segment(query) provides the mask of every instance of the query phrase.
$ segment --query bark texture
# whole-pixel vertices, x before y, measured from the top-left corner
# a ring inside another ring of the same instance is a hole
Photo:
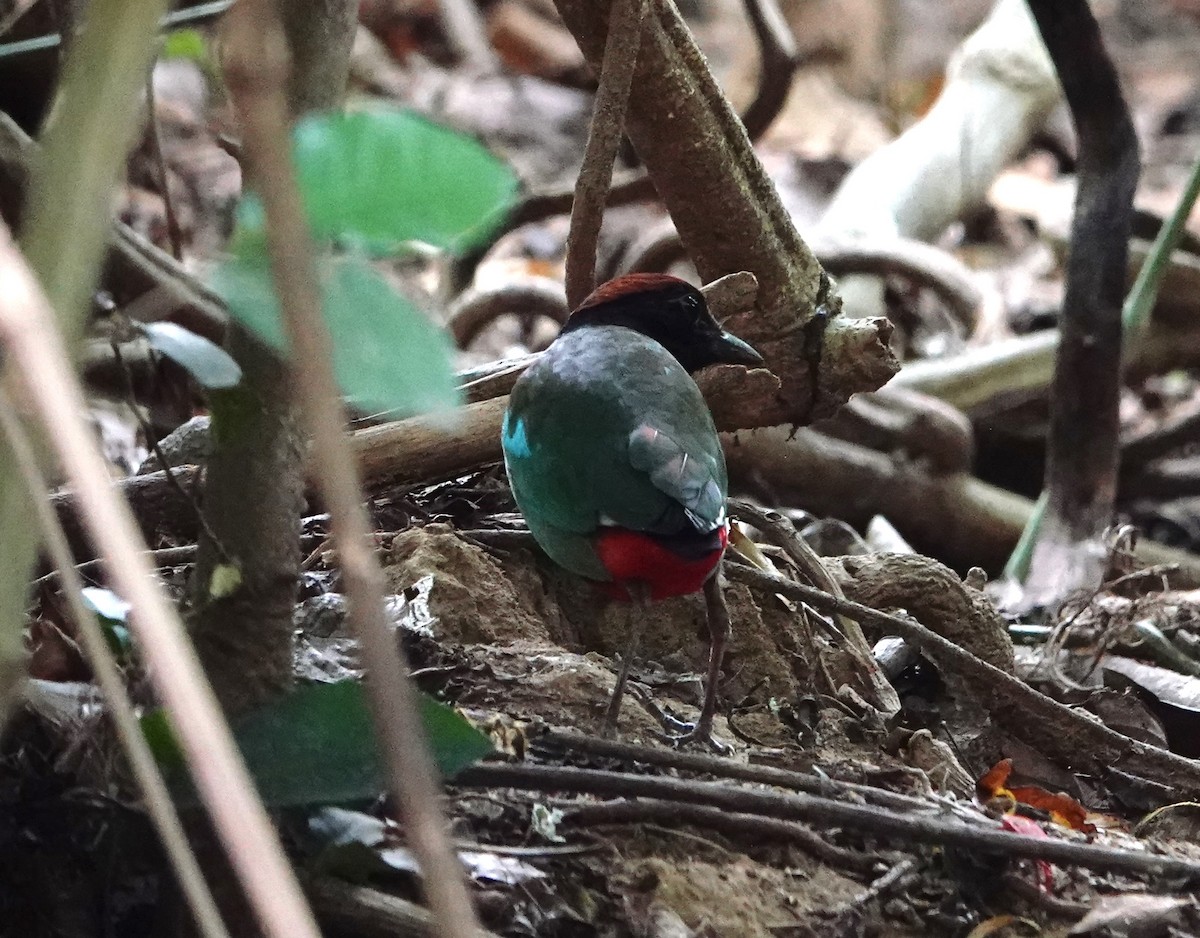
[[[754,151],[744,126],[717,85],[676,7],[668,0],[649,0],[625,128],[673,219],[682,239],[704,282],[737,270],[753,271],[760,284],[757,308],[730,321],[731,330],[754,344],[783,383],[778,393],[762,402],[757,423],[803,423],[831,413],[854,392],[876,389],[896,372],[897,364],[887,347],[890,327],[885,320],[862,320],[855,341],[825,342],[827,324],[841,323],[840,306],[816,258],[798,234]],[[595,71],[600,72],[610,3],[593,0],[555,0],[559,12]]]
[[[203,533],[191,590],[193,634],[205,668],[226,710],[235,713],[258,704],[287,688],[292,681],[292,613],[299,573],[299,526],[304,486],[302,433],[291,400],[285,365],[241,329],[230,329],[229,349],[243,369],[244,383],[214,406],[214,451],[208,465],[204,509],[207,530]],[[294,113],[339,106],[345,92],[355,7],[344,0],[294,0],[279,5],[293,61],[288,98]],[[229,567],[237,570],[230,590]]]

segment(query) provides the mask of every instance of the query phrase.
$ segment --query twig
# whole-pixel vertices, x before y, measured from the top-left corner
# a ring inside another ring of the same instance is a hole
[[[944,806],[922,799],[864,785],[762,765],[746,765],[724,758],[670,749],[652,747],[572,733],[552,732],[536,737],[533,746],[561,749],[706,774],[721,778],[735,779],[831,797],[843,795],[910,812],[943,810]]]
[[[145,85],[149,127],[149,136],[153,152],[153,156],[164,206],[168,237],[174,259],[178,261],[183,261],[183,237],[170,188],[168,171],[163,146],[160,119],[158,113],[152,66],[147,75]]]
[[[952,670],[960,681],[969,682],[978,694],[979,702],[1016,734],[1028,739],[1032,734],[1067,763],[1102,773],[1113,767],[1156,780],[1169,787],[1191,793],[1200,792],[1200,763],[1128,738],[1042,694],[1026,684],[911,619],[878,611],[862,604],[833,597],[811,587],[735,563],[727,563],[727,576],[750,586],[801,600],[826,613],[841,613],[904,638],[941,667]],[[1069,751],[1057,751],[1068,745]]]
[[[1039,859],[1097,869],[1161,876],[1177,876],[1192,880],[1200,878],[1200,861],[1012,833],[995,826],[988,827],[928,816],[912,816],[873,806],[855,805],[805,794],[788,794],[735,787],[719,782],[713,783],[576,768],[484,763],[469,767],[456,776],[455,784],[464,787],[507,787],[538,791],[571,792],[609,797],[661,799],[686,805],[706,805],[723,810],[788,820],[802,820],[819,826],[839,826],[908,842],[933,843],[1004,855]]]
[[[167,708],[197,788],[265,932],[273,938],[317,938],[318,933],[294,877],[197,660],[177,611],[169,604],[155,581],[131,512],[112,489],[106,467],[89,428],[84,423],[85,403],[62,335],[58,332],[48,303],[4,227],[0,230],[0,341],[24,385],[48,440],[53,445],[75,490],[90,537],[109,560],[116,588],[132,606],[130,622],[146,657],[152,679]]]
[[[222,341],[228,320],[227,311],[221,298],[215,294],[200,280],[177,261],[122,222],[116,221],[113,226],[111,245],[117,257],[128,272],[141,279],[147,292],[158,289],[166,293],[173,304],[169,311],[178,318],[182,308],[191,313],[184,325],[193,331],[218,343]]]
[[[308,227],[301,194],[290,159],[289,109],[285,91],[287,54],[278,13],[271,0],[241,0],[228,15],[231,40],[226,71],[229,89],[243,129],[243,151],[266,211],[268,252],[293,361],[305,363],[292,371],[296,392],[313,436],[312,467],[330,512],[330,526],[336,545],[351,620],[369,665],[366,683],[393,791],[423,873],[422,881],[438,934],[446,938],[468,938],[480,932],[439,804],[439,786],[417,707],[417,698],[401,648],[384,612],[383,577],[372,549],[370,522],[363,505],[352,449],[343,433],[341,397],[332,368],[332,342],[323,317],[313,242]]]
[[[731,513],[754,526],[770,541],[780,547],[812,584],[827,594],[843,598],[842,590],[816,554],[790,522],[777,512],[761,509],[747,500],[735,499],[730,502]],[[860,670],[865,684],[871,694],[870,702],[887,715],[898,713],[901,705],[898,695],[876,662],[860,625],[853,617],[837,614],[836,618],[844,636],[849,653]]]
[[[442,23],[448,41],[463,66],[478,75],[498,73],[499,69],[498,59],[488,39],[478,7],[473,0],[438,0]]]
[[[897,884],[915,871],[918,861],[911,857],[896,863],[886,872],[873,881],[866,890],[856,895],[850,900],[841,906],[835,908],[830,914],[834,917],[851,913],[861,912],[866,903],[878,898],[883,894],[892,890]]]
[[[703,830],[713,830],[743,841],[747,838],[783,840],[795,845],[816,858],[861,873],[867,873],[881,859],[876,855],[842,848],[830,843],[810,828],[796,822],[763,817],[755,814],[732,812],[704,805],[684,804],[674,800],[640,799],[636,801],[622,800],[574,808],[564,812],[564,822],[590,829],[596,825],[640,823],[654,821],[680,824],[691,823]]]
[[[149,447],[159,462],[160,470],[164,472],[168,485],[187,503],[191,505],[201,531],[209,538],[217,552],[224,562],[230,562],[230,557],[224,546],[212,530],[205,515],[193,494],[185,489],[167,455],[163,450],[157,435],[139,406],[136,397],[132,374],[123,357],[119,342],[113,341],[110,345],[116,365],[122,376],[125,386],[124,390],[127,402],[145,436]]]
[[[608,29],[591,124],[582,165],[576,184],[568,238],[566,264],[566,289],[568,306],[574,310],[595,287],[596,252],[606,197],[612,179],[613,165],[621,139],[625,113],[637,59],[646,0],[614,0],[609,10]]]
[[[1112,519],[1118,467],[1118,408],[1121,356],[1121,315],[1133,198],[1139,173],[1138,143],[1115,70],[1105,51],[1099,27],[1086,0],[1029,0],[1028,4],[1063,87],[1079,140],[1078,189],[1074,217],[1054,381],[1046,467],[1047,506],[1026,583],[1027,601],[1049,605],[1077,589],[1094,587],[1103,576],[1105,559],[1099,539]]]
[[[48,489],[31,442],[8,395],[0,389],[0,426],[27,487],[44,543],[63,582],[63,596],[105,699],[119,738],[177,880],[203,938],[230,938],[218,909],[191,848],[165,782],[138,721],[117,664],[94,615],[85,606],[82,598],[83,580],[74,563],[64,531],[47,497]]]
[[[775,0],[745,0],[746,13],[758,42],[760,54],[760,72],[756,95],[742,117],[742,121],[751,140],[756,140],[769,129],[785,104],[791,90],[793,77],[800,61],[792,31]]]
[[[149,551],[147,556],[155,569],[178,564],[191,563],[195,558],[197,549],[195,544]],[[80,577],[90,577],[107,565],[102,557],[73,565],[74,569]],[[35,589],[48,584],[61,576],[60,569],[56,568],[33,581],[32,586]]]
[[[1002,878],[1003,885],[1032,906],[1057,917],[1071,919],[1076,922],[1094,908],[1091,902],[1076,902],[1051,894],[1014,872],[1008,872]]]

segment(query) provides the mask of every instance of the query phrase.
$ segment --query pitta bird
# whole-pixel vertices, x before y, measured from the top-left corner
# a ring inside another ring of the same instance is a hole
[[[708,601],[711,644],[705,697],[699,720],[687,737],[710,742],[718,679],[729,628],[717,574],[728,540],[726,465],[712,415],[690,373],[713,364],[761,365],[763,358],[749,345],[723,330],[708,309],[702,292],[684,281],[662,274],[633,274],[604,283],[573,311],[559,336],[515,384],[504,420],[502,442],[512,492],[536,541],[556,564],[597,584],[609,596],[638,605],[704,590]],[[634,609],[630,643],[606,717],[606,730],[613,731],[643,617]]]

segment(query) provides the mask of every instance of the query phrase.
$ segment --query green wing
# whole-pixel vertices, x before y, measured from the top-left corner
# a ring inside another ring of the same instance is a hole
[[[516,500],[539,543],[560,565],[595,579],[608,579],[592,547],[592,536],[605,523],[661,535],[708,532],[723,522],[727,484],[724,460],[711,416],[693,380],[663,348],[649,339],[606,347],[592,337],[587,345],[571,345],[562,339],[522,377],[513,391],[502,437],[506,464]]]

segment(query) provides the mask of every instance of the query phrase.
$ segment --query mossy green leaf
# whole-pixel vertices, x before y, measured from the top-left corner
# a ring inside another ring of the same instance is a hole
[[[236,738],[265,803],[273,807],[345,803],[373,798],[383,790],[383,775],[376,748],[373,726],[362,683],[346,681],[337,683],[311,685],[242,718],[234,727]],[[493,750],[488,739],[452,708],[421,695],[421,715],[439,770],[448,777]]]
[[[452,346],[447,336],[410,303],[394,292],[366,262],[352,257],[327,258],[321,269],[324,313],[333,340],[335,371],[343,392],[356,403],[406,416],[449,408],[459,400],[451,364]],[[282,326],[265,256],[256,250],[248,250],[222,263],[212,278],[212,287],[223,297],[234,317],[280,351],[285,348]]]
[[[519,184],[513,171],[474,139],[440,126],[410,112],[396,109],[374,108],[369,110],[314,114],[299,121],[294,133],[294,160],[314,234],[376,254],[393,253],[403,242],[420,241],[444,248],[466,248],[487,234],[512,204]]]
[[[208,43],[203,34],[195,29],[185,28],[166,33],[160,57],[164,59],[185,59],[204,65],[208,60]]]
[[[233,733],[263,802],[273,808],[352,803],[373,799],[385,790],[384,775],[376,745],[374,728],[363,685],[357,681],[311,684],[242,717],[233,723]],[[439,772],[447,779],[494,750],[489,739],[456,710],[422,693],[418,698],[422,723]],[[159,707],[141,718],[142,730],[161,766],[169,771],[180,801],[193,803],[196,795],[187,783],[182,752],[166,712]]]

